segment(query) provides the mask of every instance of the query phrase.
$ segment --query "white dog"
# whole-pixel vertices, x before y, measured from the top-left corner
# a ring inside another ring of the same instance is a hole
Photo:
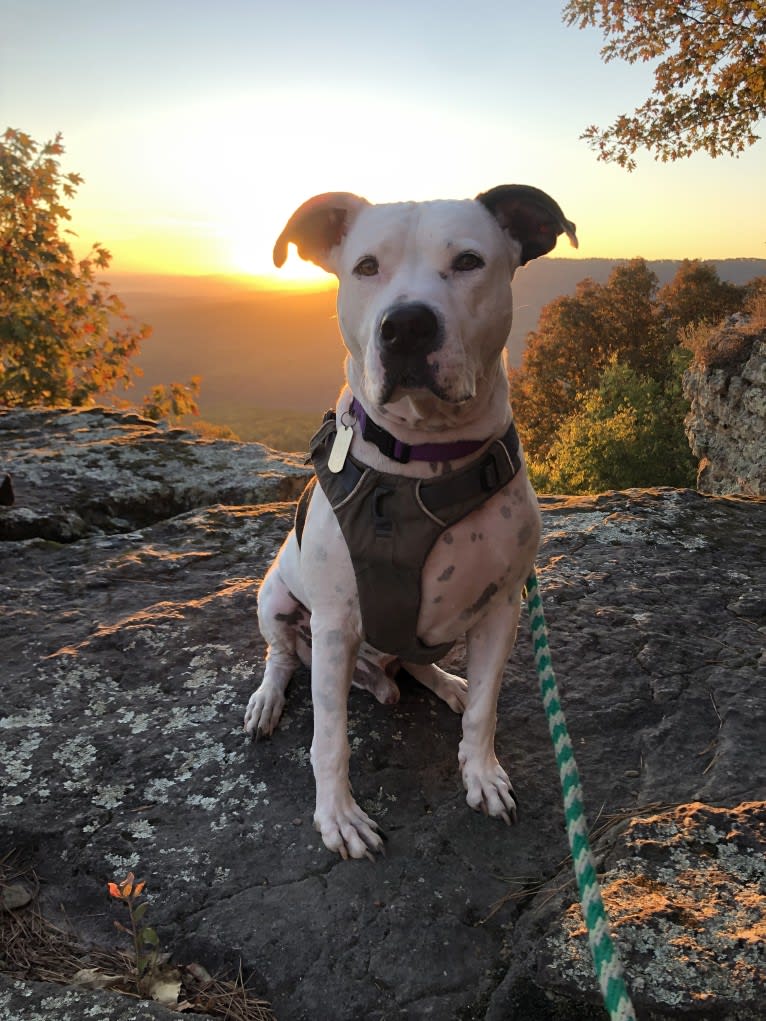
[[[274,248],[274,262],[281,267],[291,241],[305,257],[339,277],[338,317],[346,348],[346,386],[311,445],[318,481],[300,507],[295,525],[262,583],[258,608],[260,629],[269,646],[263,680],[246,707],[245,730],[252,737],[273,732],[284,706],[285,690],[299,660],[310,666],[315,730],[310,754],[316,782],[315,824],[327,848],[356,859],[383,850],[379,828],[356,803],[350,790],[346,703],[352,679],[388,704],[399,699],[394,677],[400,666],[463,715],[458,758],[469,806],[510,823],[516,809],[510,781],[494,754],[496,707],[504,667],[515,640],[523,585],[533,565],[540,536],[540,517],[513,425],[503,353],[512,321],[511,279],[517,267],[551,250],[563,232],[576,247],[575,228],[549,196],[533,187],[498,186],[472,200],[374,205],[349,193],[322,194],[308,201],[293,214]],[[463,634],[467,645],[467,682],[435,664]]]

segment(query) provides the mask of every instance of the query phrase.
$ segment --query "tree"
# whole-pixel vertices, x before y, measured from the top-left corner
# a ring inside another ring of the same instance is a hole
[[[675,337],[679,337],[683,328],[704,322],[715,324],[742,308],[747,291],[736,285],[721,280],[714,265],[696,260],[683,260],[673,280],[658,292],[660,312],[666,326]]]
[[[558,298],[542,309],[537,330],[529,334],[521,368],[510,370],[512,402],[522,430],[525,447],[537,458],[544,457],[560,426],[576,409],[580,395],[597,387],[601,374],[613,356],[636,371],[650,374],[666,364],[668,351],[672,345],[657,313],[656,298],[659,280],[641,258],[616,266],[605,285],[587,279],[578,284],[575,295]]]
[[[634,154],[643,146],[663,162],[687,157],[700,150],[712,156],[738,154],[759,140],[754,128],[766,114],[766,4],[760,0],[568,0],[562,14],[567,25],[600,27],[608,41],[600,51],[605,62],[621,58],[629,63],[655,61],[653,93],[630,115],[620,115],[606,130],[590,125],[583,135],[602,161],[614,161],[630,170],[635,168]]]
[[[61,224],[71,218],[63,200],[72,198],[83,179],[75,173],[62,173],[58,157],[64,152],[60,135],[42,146],[20,131],[9,129],[0,138],[0,402],[10,405],[84,405],[96,395],[133,382],[129,361],[152,330],[146,325],[136,326],[126,312],[123,302],[102,282],[96,281],[96,272],[109,266],[111,255],[97,243],[85,258],[76,260]]]
[[[691,355],[680,347],[694,323],[715,322],[759,297],[755,282],[742,288],[720,281],[714,266],[686,260],[681,264],[674,279],[663,288],[643,259],[617,265],[604,285],[582,280],[573,296],[561,297],[543,308],[537,330],[529,334],[521,367],[510,371],[511,398],[533,478],[541,490],[589,491],[630,485],[689,484],[694,475],[682,424],[687,409],[681,387],[681,375]]]
[[[686,406],[681,387],[681,366],[689,362],[679,351],[675,356],[679,367],[665,385],[617,360],[615,354],[601,374],[596,389],[578,395],[578,407],[562,424],[548,453],[542,462],[530,461],[530,473],[537,487],[548,492],[583,493],[648,485],[688,486],[695,484],[696,468],[683,427]]]

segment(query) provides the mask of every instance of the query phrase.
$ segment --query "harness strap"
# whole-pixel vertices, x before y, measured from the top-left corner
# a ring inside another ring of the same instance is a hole
[[[520,443],[513,421],[504,436],[493,443],[480,460],[458,471],[433,479],[416,481],[420,500],[427,509],[438,516],[443,509],[482,497],[486,499],[511,481],[521,468]],[[346,493],[350,493],[355,489],[367,467],[349,455],[338,477]],[[312,454],[317,440],[317,446],[325,444],[335,433],[335,428],[327,428],[327,422],[312,440]]]
[[[308,511],[308,507],[315,487],[317,482],[316,476],[313,476],[306,485],[299,498],[296,508],[294,524],[298,545],[300,547]]]

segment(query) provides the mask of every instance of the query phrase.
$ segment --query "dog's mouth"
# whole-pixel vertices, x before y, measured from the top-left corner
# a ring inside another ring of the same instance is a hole
[[[397,392],[416,391],[427,391],[435,393],[437,385],[433,375],[426,366],[422,369],[407,369],[403,371],[386,370],[382,384],[381,403],[389,403]]]
[[[410,394],[430,394],[447,404],[458,405],[465,403],[475,395],[471,392],[453,392],[438,382],[435,373],[438,369],[438,365],[434,367],[426,366],[424,372],[410,371],[397,374],[386,372],[383,382],[378,403],[382,405],[390,403]]]
[[[386,309],[378,322],[375,345],[382,377],[378,390],[378,403],[382,405],[409,395],[429,394],[448,404],[459,405],[470,399],[474,394],[456,378],[449,381],[442,367],[446,328],[443,316],[429,304],[415,301],[398,303]]]

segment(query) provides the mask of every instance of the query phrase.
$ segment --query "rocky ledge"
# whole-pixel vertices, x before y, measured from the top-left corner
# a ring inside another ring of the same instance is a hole
[[[211,971],[241,968],[281,1021],[440,1019],[487,1021],[603,1018],[569,865],[557,773],[534,673],[525,615],[500,701],[496,746],[519,794],[520,822],[513,830],[469,811],[456,769],[459,719],[416,683],[403,680],[400,704],[385,708],[357,690],[351,696],[352,775],[356,796],[388,832],[388,856],[376,862],[343,862],[326,852],[312,828],[311,713],[307,675],[296,674],[282,726],[272,739],[245,747],[240,726],[244,705],[263,668],[264,647],[255,624],[256,587],[290,525],[295,495],[305,475],[300,458],[252,445],[203,441],[129,415],[47,411],[0,414],[0,473],[10,473],[16,503],[0,508],[0,860],[11,851],[37,871],[47,912],[62,905],[80,940],[107,947],[117,940],[105,885],[132,869],[147,879],[151,920],[175,962],[198,962]],[[667,490],[613,492],[592,498],[543,499],[544,538],[538,561],[554,661],[585,791],[604,895],[640,1017],[754,1021],[765,1016],[766,686],[764,565],[766,502]],[[176,1017],[160,1006],[23,979],[0,975],[0,1016],[9,1021],[130,1021]]]
[[[693,453],[699,460],[697,490],[719,495],[732,494],[766,497],[766,331],[762,325],[752,325],[746,316],[735,315],[707,337],[705,352],[700,352],[684,375],[684,392],[691,405],[685,423],[686,433]]]

